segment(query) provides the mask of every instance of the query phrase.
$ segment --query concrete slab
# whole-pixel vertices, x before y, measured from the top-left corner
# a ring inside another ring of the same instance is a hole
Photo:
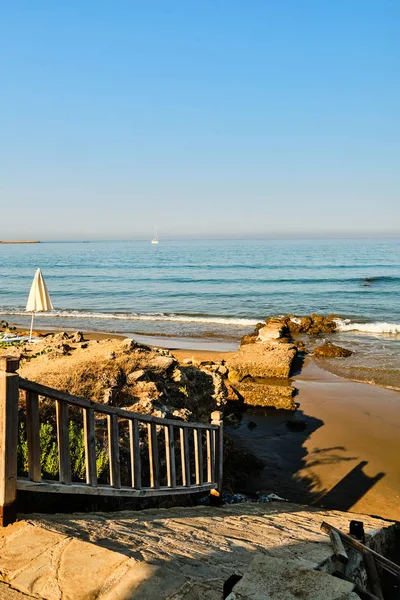
[[[362,515],[316,509],[288,503],[275,502],[268,504],[241,504],[225,506],[221,508],[205,507],[179,508],[109,513],[56,515],[30,515],[27,519],[6,528],[0,534],[0,578],[18,590],[46,600],[112,600],[151,600],[216,600],[221,597],[224,582],[234,573],[244,575],[255,555],[259,553],[296,562],[304,568],[328,570],[332,551],[328,536],[319,530],[323,519],[347,532],[350,519],[363,519],[366,533],[373,533],[375,547],[382,535],[378,532],[390,526],[390,522]]]
[[[22,593],[13,589],[8,585],[3,583],[0,583],[0,600],[27,600],[32,597]]]
[[[306,569],[297,561],[287,560],[266,555],[258,554],[253,560],[244,576],[234,587],[232,592],[226,600],[341,600],[354,590],[354,584],[342,580],[320,571]]]

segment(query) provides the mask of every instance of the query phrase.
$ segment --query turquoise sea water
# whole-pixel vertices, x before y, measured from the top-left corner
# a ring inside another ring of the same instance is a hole
[[[145,242],[42,243],[35,245],[0,245],[0,318],[28,327],[31,319],[24,310],[33,276],[38,267],[42,268],[55,309],[52,313],[38,314],[35,321],[37,328],[108,331],[126,334],[140,341],[169,347],[236,349],[240,336],[251,331],[256,323],[271,316],[292,313],[299,315],[316,313],[340,315],[339,330],[332,340],[353,350],[355,354],[343,363],[333,361],[325,367],[345,376],[400,389],[400,240],[165,241],[161,240],[158,246]],[[322,340],[306,340],[309,348]]]
[[[37,316],[37,326],[79,328],[130,333],[237,339],[257,322],[269,316],[283,314],[335,313],[351,322],[340,324],[343,329],[354,329],[367,334],[393,334],[400,331],[400,240],[381,240],[170,241],[161,241],[158,246],[145,242],[105,242],[45,243],[34,245],[0,245],[0,314],[20,324],[28,323],[24,310],[31,282],[37,267],[42,269],[55,308],[55,312]]]

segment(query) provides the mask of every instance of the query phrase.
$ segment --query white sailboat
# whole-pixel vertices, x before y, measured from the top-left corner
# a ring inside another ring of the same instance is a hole
[[[155,233],[154,237],[151,242],[153,244],[157,244],[159,243],[158,238],[158,236],[156,228],[154,228]]]

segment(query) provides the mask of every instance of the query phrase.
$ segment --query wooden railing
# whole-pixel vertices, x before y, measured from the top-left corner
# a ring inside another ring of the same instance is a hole
[[[17,490],[97,495],[139,497],[192,493],[221,488],[223,471],[223,426],[220,411],[213,412],[211,424],[192,423],[150,416],[99,403],[64,393],[55,389],[20,378],[18,374],[19,361],[11,357],[1,357],[0,362],[0,525],[4,526],[15,520]],[[55,402],[55,413],[58,451],[59,481],[43,480],[41,465],[39,397]],[[69,409],[83,413],[86,482],[73,481],[71,470],[71,454],[69,432]],[[28,477],[17,477],[18,415],[19,390],[24,390],[26,407],[26,432],[28,456]],[[109,482],[98,482],[96,459],[96,418],[107,422],[107,439],[109,467]],[[121,483],[120,445],[120,430],[122,426],[128,431],[130,472],[129,485]],[[148,456],[147,482],[143,482],[142,463],[140,448],[140,433],[147,438]],[[163,473],[159,470],[162,463]]]

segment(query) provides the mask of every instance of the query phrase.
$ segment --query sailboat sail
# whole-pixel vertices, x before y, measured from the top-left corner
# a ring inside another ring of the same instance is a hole
[[[154,228],[155,232],[154,238],[153,238],[151,242],[152,244],[156,244],[160,243],[158,241],[158,236],[156,228]]]

